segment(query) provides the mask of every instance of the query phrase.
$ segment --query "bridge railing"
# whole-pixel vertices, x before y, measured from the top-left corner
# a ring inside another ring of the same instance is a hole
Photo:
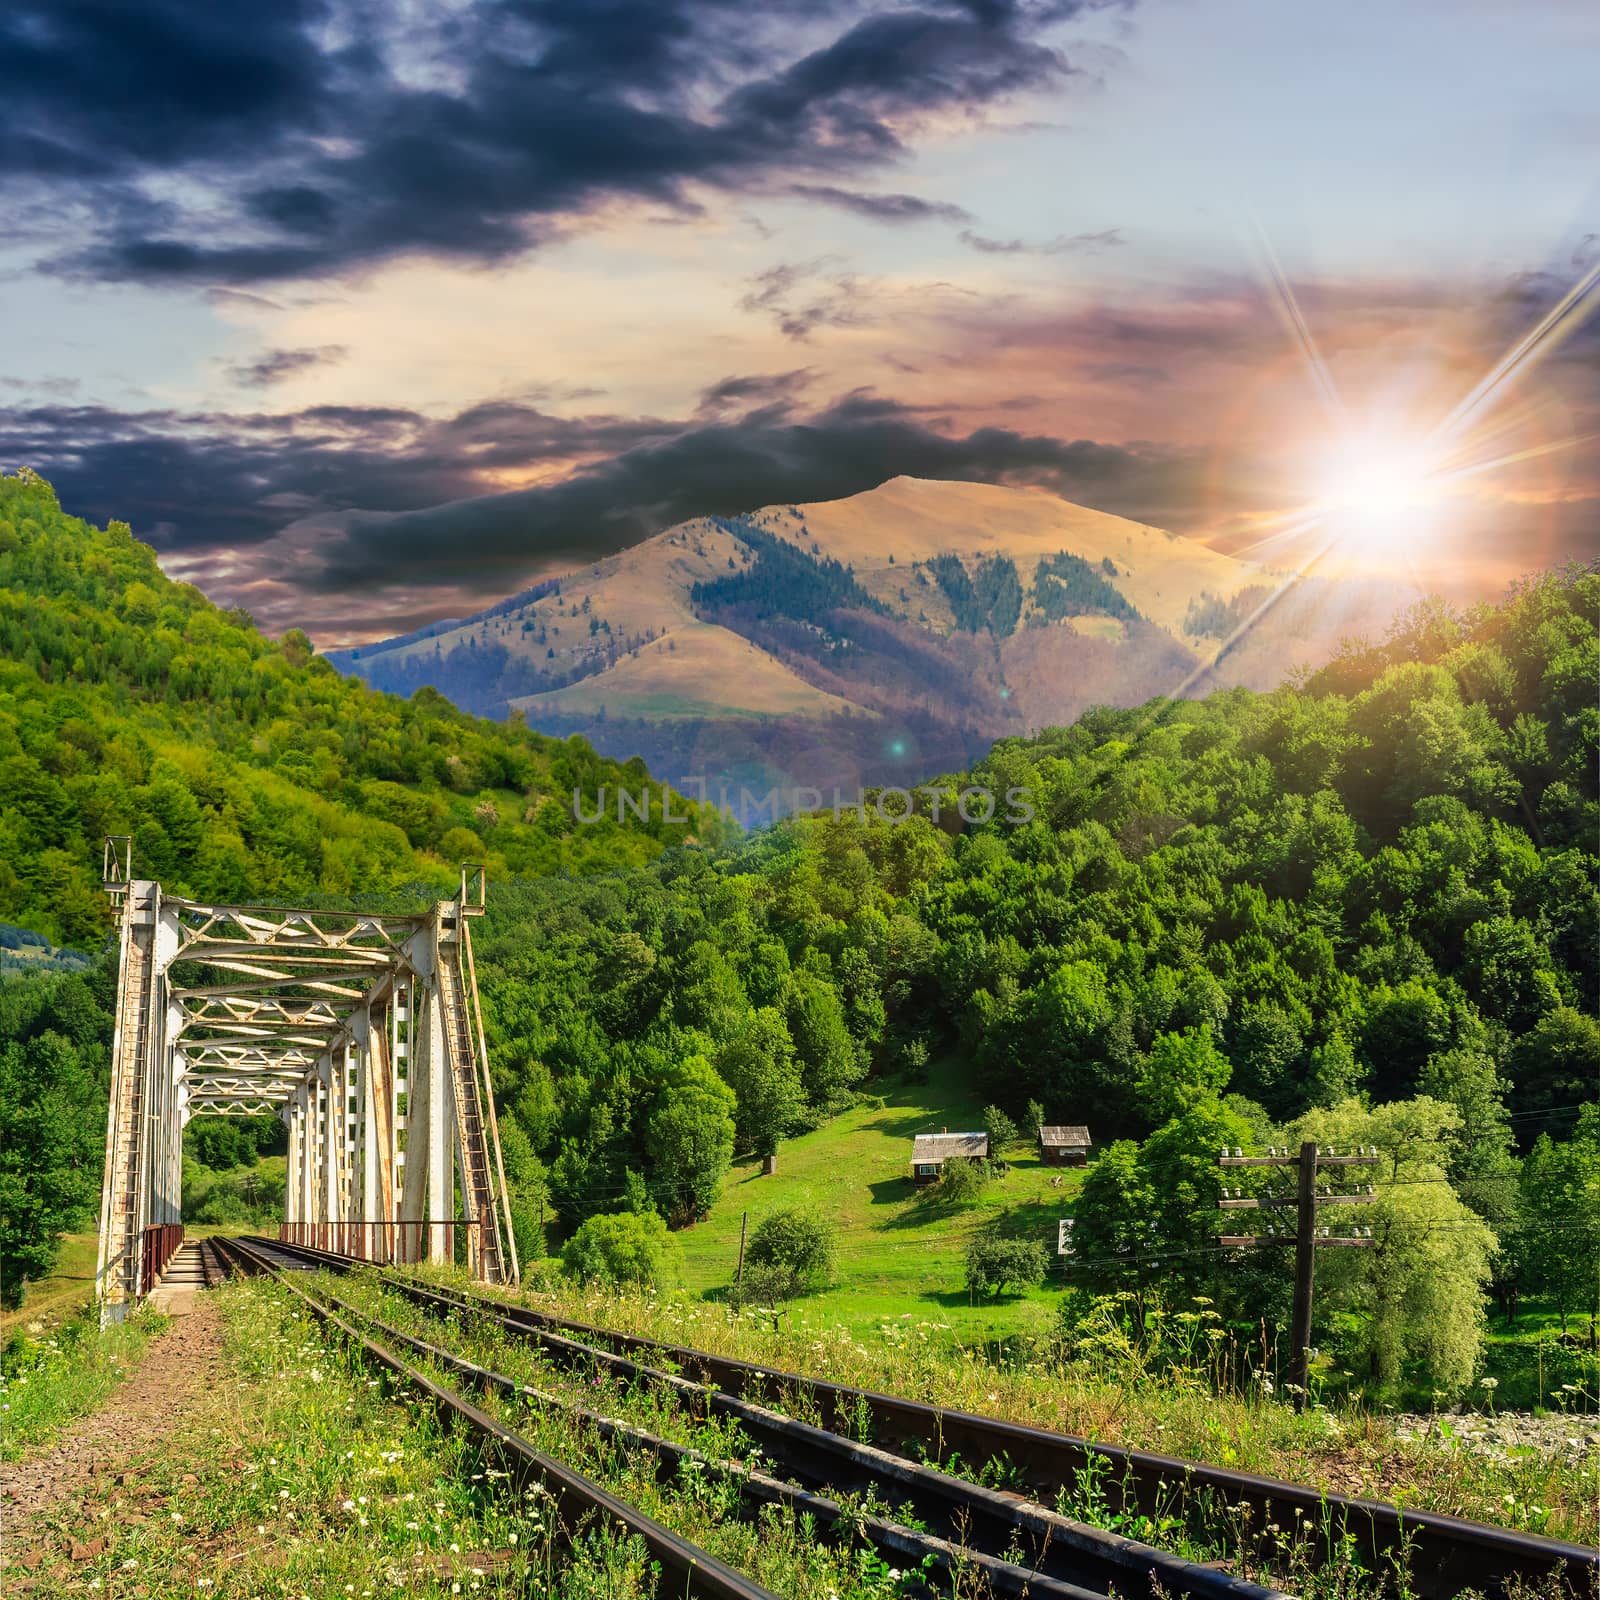
[[[181,1244],[184,1236],[184,1228],[181,1222],[147,1226],[141,1235],[141,1262],[139,1282],[143,1293],[148,1294]]]
[[[438,1244],[445,1259],[454,1261],[458,1236],[464,1243],[471,1231],[481,1225],[476,1221],[334,1222],[279,1223],[279,1242],[308,1246],[380,1265],[410,1265],[428,1261],[432,1254],[430,1246]]]

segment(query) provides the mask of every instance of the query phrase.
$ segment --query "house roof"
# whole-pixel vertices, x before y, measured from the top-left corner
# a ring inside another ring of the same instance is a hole
[[[954,1133],[920,1134],[914,1137],[912,1159],[914,1163],[935,1163],[954,1157],[982,1158],[987,1156],[989,1142],[987,1133],[979,1131]]]
[[[1048,1125],[1039,1127],[1040,1142],[1046,1146],[1078,1146],[1089,1147],[1092,1143],[1088,1128],[1081,1125]]]

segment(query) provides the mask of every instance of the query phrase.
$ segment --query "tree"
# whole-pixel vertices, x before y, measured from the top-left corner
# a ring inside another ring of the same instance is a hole
[[[800,1063],[804,1085],[810,1101],[820,1109],[836,1103],[843,1092],[858,1079],[861,1070],[837,991],[825,977],[804,968],[790,973],[784,1000],[784,1016]]]
[[[805,1292],[825,1287],[832,1275],[835,1247],[835,1230],[831,1224],[815,1213],[801,1208],[786,1208],[771,1214],[760,1222],[750,1238],[746,1259],[750,1265],[772,1269],[775,1274],[786,1274],[793,1292]]]
[[[562,1249],[562,1262],[569,1273],[585,1282],[628,1287],[659,1287],[670,1283],[675,1275],[680,1251],[659,1214],[622,1212],[595,1216],[584,1222]]]
[[[1503,1100],[1508,1086],[1498,1075],[1493,1059],[1483,1051],[1462,1047],[1431,1056],[1421,1075],[1418,1088],[1427,1097],[1454,1108],[1459,1119],[1447,1165],[1447,1173],[1462,1197],[1492,1225],[1509,1218],[1515,1209],[1516,1164],[1512,1156],[1511,1123]]]
[[[0,1050],[0,1305],[19,1306],[26,1281],[46,1275],[54,1262],[61,1233],[86,1224],[98,1196],[103,1143],[95,1128],[103,1125],[103,1097],[93,1074],[75,1046],[56,1032],[45,1032],[25,1043],[13,1041]]]
[[[1559,1006],[1544,1014],[1529,1032],[1514,1041],[1509,1056],[1512,1104],[1520,1114],[1531,1115],[1591,1099],[1600,1080],[1600,1021],[1570,1006]]]
[[[991,1230],[985,1230],[969,1246],[966,1261],[966,1282],[972,1294],[990,1293],[996,1298],[1007,1291],[1021,1292],[1042,1282],[1047,1272],[1049,1259],[1045,1246],[1036,1240],[1009,1237]]]
[[[1149,1117],[1158,1124],[1182,1115],[1208,1100],[1215,1100],[1228,1085],[1232,1070],[1228,1059],[1216,1048],[1209,1023],[1177,1033],[1165,1033],[1155,1039],[1139,1083],[1141,1101]]]
[[[984,1109],[982,1120],[989,1139],[989,1154],[991,1160],[1000,1160],[1005,1149],[1018,1143],[1021,1137],[1018,1127],[1011,1117],[997,1106],[991,1105]]]
[[[703,1056],[690,1056],[668,1073],[658,1093],[645,1130],[645,1147],[652,1163],[651,1188],[670,1219],[678,1226],[704,1216],[716,1199],[722,1179],[731,1162],[733,1148],[735,1096]]]
[[[1520,1246],[1528,1289],[1555,1300],[1565,1334],[1569,1312],[1581,1306],[1589,1311],[1592,1337],[1600,1317],[1600,1118],[1590,1106],[1576,1138],[1561,1143],[1542,1133],[1522,1165],[1521,1188],[1525,1214]]]
[[[1484,1332],[1483,1289],[1490,1278],[1495,1234],[1455,1193],[1446,1174],[1461,1118],[1454,1108],[1423,1097],[1369,1110],[1352,1100],[1330,1109],[1309,1112],[1291,1130],[1293,1140],[1310,1140],[1344,1150],[1375,1145],[1381,1154],[1374,1202],[1360,1207],[1361,1223],[1374,1231],[1370,1249],[1329,1251],[1318,1260],[1317,1326],[1324,1342],[1334,1341],[1346,1362],[1367,1372],[1380,1390],[1393,1390],[1413,1365],[1431,1387],[1456,1395],[1470,1382],[1480,1357]]]
[[[793,1044],[781,1013],[770,1006],[747,1011],[736,1023],[716,1055],[716,1069],[736,1095],[735,1122],[738,1142],[763,1157],[775,1155],[779,1142],[800,1121],[807,1103]]]
[[[1074,1210],[1072,1277],[1097,1285],[1114,1288],[1137,1274],[1137,1257],[1151,1248],[1150,1232],[1154,1195],[1139,1161],[1139,1146],[1132,1140],[1118,1140],[1104,1150],[1088,1172]]]

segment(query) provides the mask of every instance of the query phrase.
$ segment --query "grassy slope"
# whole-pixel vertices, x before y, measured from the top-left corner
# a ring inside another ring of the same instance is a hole
[[[737,1164],[708,1220],[682,1233],[685,1287],[701,1292],[726,1286],[737,1262],[741,1212],[748,1210],[751,1230],[771,1211],[794,1205],[811,1206],[835,1223],[840,1238],[836,1287],[792,1305],[790,1320],[867,1331],[883,1321],[907,1317],[947,1326],[966,1344],[1048,1325],[1059,1291],[1047,1286],[1024,1297],[969,1305],[964,1285],[966,1244],[974,1231],[1009,1208],[1011,1225],[1054,1243],[1055,1223],[1082,1182],[1082,1172],[1065,1172],[1061,1189],[1050,1187],[1054,1169],[1045,1169],[1032,1152],[1007,1153],[1013,1170],[992,1184],[977,1207],[951,1214],[916,1204],[908,1167],[913,1133],[981,1126],[981,1106],[962,1085],[955,1061],[933,1063],[927,1083],[894,1087],[882,1096],[883,1105],[860,1107],[781,1147],[777,1175],[763,1178],[757,1160]]]
[[[15,1329],[42,1320],[55,1324],[70,1318],[93,1297],[97,1239],[95,1231],[65,1234],[51,1275],[28,1283],[23,1306],[15,1312],[0,1312],[0,1342]]]

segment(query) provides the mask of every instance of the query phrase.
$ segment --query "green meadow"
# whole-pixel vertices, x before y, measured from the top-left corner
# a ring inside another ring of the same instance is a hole
[[[1044,1167],[1031,1144],[1004,1151],[1011,1170],[993,1181],[974,1205],[951,1211],[918,1198],[910,1176],[911,1140],[917,1133],[981,1128],[981,1103],[964,1087],[958,1063],[946,1057],[929,1065],[927,1081],[886,1085],[885,1091],[816,1130],[780,1145],[777,1174],[763,1177],[760,1160],[736,1162],[709,1217],[677,1235],[683,1249],[683,1285],[692,1292],[718,1294],[732,1282],[738,1261],[741,1220],[747,1212],[749,1231],[781,1207],[807,1206],[832,1223],[838,1236],[834,1287],[787,1305],[791,1325],[844,1326],[859,1334],[891,1321],[906,1321],[969,1345],[1049,1327],[1064,1280],[1056,1270],[1040,1289],[1020,1296],[972,1301],[965,1286],[965,1254],[974,1232],[991,1225],[1040,1239],[1054,1252],[1058,1218],[1069,1214],[1084,1172]]]

